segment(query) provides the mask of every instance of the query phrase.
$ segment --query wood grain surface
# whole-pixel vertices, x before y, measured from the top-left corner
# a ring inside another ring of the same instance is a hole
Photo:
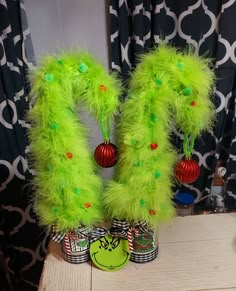
[[[48,255],[46,259],[42,276],[39,291],[57,291],[127,291],[170,291],[227,290],[236,290],[236,214],[211,214],[209,215],[201,215],[181,217],[176,217],[170,224],[162,225],[157,235],[159,243],[159,254],[157,259],[152,262],[144,264],[139,264],[130,262],[124,269],[114,272],[105,272],[98,269],[90,263],[84,263],[80,265],[75,265],[65,262],[61,257],[60,246],[53,243],[50,244]]]

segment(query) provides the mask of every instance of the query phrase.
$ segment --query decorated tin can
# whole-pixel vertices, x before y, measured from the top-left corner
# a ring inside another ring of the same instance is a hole
[[[158,251],[158,243],[157,236],[155,236],[155,232],[147,228],[145,223],[141,222],[143,223],[137,224],[135,226],[136,231],[132,232],[131,233],[132,247],[130,260],[137,263],[145,263],[149,262],[153,260],[157,257]],[[128,233],[128,240],[130,239],[129,236],[130,236]]]
[[[83,227],[85,228],[80,228],[74,229],[74,230],[67,233],[66,234],[61,242],[61,246],[64,260],[71,263],[77,264],[85,262],[90,260],[89,249],[89,236],[93,228],[89,227]]]

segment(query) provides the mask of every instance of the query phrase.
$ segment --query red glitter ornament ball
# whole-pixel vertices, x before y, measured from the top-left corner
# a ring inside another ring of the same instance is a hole
[[[117,162],[118,158],[118,148],[113,144],[109,142],[105,142],[100,144],[99,144],[95,150],[94,155],[94,157],[98,165],[105,168],[113,167]]]
[[[180,183],[192,183],[197,180],[200,174],[200,168],[198,164],[195,160],[188,159],[184,159],[179,161],[175,169],[175,173],[176,177]]]

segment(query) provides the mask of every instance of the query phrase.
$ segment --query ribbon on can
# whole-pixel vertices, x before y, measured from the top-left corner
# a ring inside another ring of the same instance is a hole
[[[97,240],[98,240],[108,234],[114,236],[119,237],[125,239],[127,239],[127,235],[129,227],[129,225],[126,221],[115,219],[113,219],[112,224],[110,230],[107,229],[102,227],[94,227],[90,237],[90,241],[91,243]]]
[[[121,237],[119,238],[127,239],[127,234],[130,226],[127,222],[123,220],[119,220],[115,218],[112,221],[112,225],[110,230],[110,234],[114,236]]]
[[[154,233],[148,226],[146,221],[145,220],[141,220],[136,223],[132,223],[131,225],[137,229],[138,229],[139,233],[149,233],[153,234]]]
[[[140,233],[148,233],[153,234],[153,232],[148,226],[146,221],[145,220],[141,220],[135,223],[134,222],[128,223],[126,221],[117,219],[113,219],[112,224],[112,228],[111,226],[110,233],[111,235],[120,237],[124,239],[128,239],[129,248],[132,253],[134,249],[133,246],[133,236],[137,237]]]
[[[83,237],[88,238],[89,236],[83,233],[83,227],[82,226],[68,231],[58,231],[57,227],[56,225],[52,225],[51,234],[51,240],[52,240],[57,243],[60,243],[67,235],[67,241],[69,237],[70,239],[75,240],[76,240],[77,236],[77,234]]]
[[[54,225],[52,225],[51,234],[51,240],[55,242],[55,243],[59,243],[65,238],[66,234],[66,232],[64,231],[58,231],[57,227],[54,223]]]
[[[102,227],[94,227],[92,231],[89,235],[85,235],[84,233],[80,231],[80,228],[77,228],[70,231],[58,231],[56,225],[53,225],[52,228],[51,238],[54,242],[59,243],[64,239],[68,242],[70,236],[71,240],[76,240],[76,234],[79,234],[87,238],[91,244],[92,243],[98,240],[108,234],[119,237],[123,239],[127,239],[129,244],[130,251],[133,252],[133,243],[132,245],[133,237],[133,233],[135,237],[142,233],[153,233],[152,229],[149,229],[145,220],[142,220],[135,223],[129,223],[125,221],[114,218],[112,221],[112,224],[110,230]]]
[[[93,231],[91,232],[90,239],[90,243],[92,243],[98,240],[108,234],[109,234],[109,231],[107,229],[100,227],[94,227]]]

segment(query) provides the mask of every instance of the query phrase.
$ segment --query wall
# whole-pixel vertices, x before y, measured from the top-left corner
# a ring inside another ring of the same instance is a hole
[[[87,49],[93,53],[106,65],[108,64],[107,39],[105,5],[105,0],[39,0],[24,0],[26,12],[28,17],[29,25],[34,46],[36,57],[39,58],[46,53],[55,52],[63,48],[69,48],[78,47]]]
[[[24,0],[25,8],[27,15],[37,62],[43,55],[50,53],[55,53],[63,49],[69,49],[78,47],[88,50],[104,64],[108,69],[107,27],[106,29],[106,9],[105,0]],[[87,111],[82,112],[84,122],[85,122],[89,129],[90,143],[92,152],[98,144],[102,142],[102,139],[100,131],[96,123],[92,118],[88,116]],[[108,178],[113,172],[109,169],[104,169],[101,174],[104,178]]]

